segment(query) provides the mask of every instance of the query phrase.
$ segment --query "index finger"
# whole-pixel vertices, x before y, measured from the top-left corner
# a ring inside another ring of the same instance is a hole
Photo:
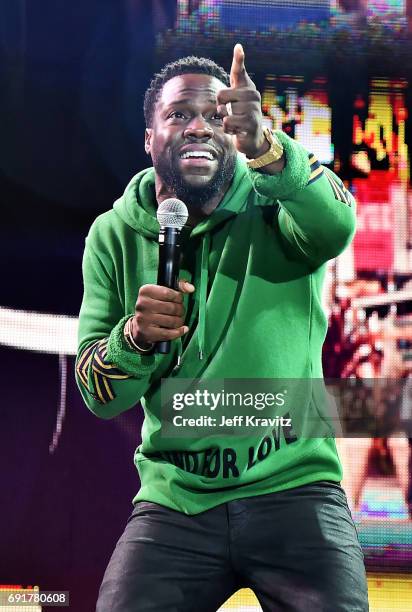
[[[234,48],[232,64],[230,74],[230,81],[231,87],[239,87],[246,86],[250,84],[250,79],[246,71],[244,62],[245,54],[242,45],[239,43],[237,43]]]
[[[183,302],[183,297],[181,292],[172,289],[167,287],[158,285],[149,284],[144,286],[140,289],[140,293],[149,298],[155,299],[161,301],[174,302],[179,304]]]

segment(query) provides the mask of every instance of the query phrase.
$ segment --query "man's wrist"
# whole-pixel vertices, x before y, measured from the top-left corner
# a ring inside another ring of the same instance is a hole
[[[134,324],[134,315],[126,321],[123,331],[124,338],[127,344],[133,351],[138,353],[144,355],[152,354],[154,350],[155,344],[151,342],[149,343],[142,341],[136,342],[134,338],[134,332],[133,328]]]
[[[262,143],[257,149],[254,153],[253,155],[247,156],[250,159],[255,159],[260,157],[268,152],[270,148],[270,144],[264,135],[263,130],[262,132]]]
[[[283,154],[281,158],[277,161],[269,164],[265,166],[258,168],[255,169],[255,171],[264,174],[270,175],[274,175],[280,173],[284,169],[285,165],[285,154]]]
[[[261,145],[255,153],[253,158],[248,159],[247,164],[249,168],[266,174],[276,174],[282,171],[285,165],[285,159],[283,147],[281,143],[274,133],[268,128],[263,128],[263,135],[266,142]]]

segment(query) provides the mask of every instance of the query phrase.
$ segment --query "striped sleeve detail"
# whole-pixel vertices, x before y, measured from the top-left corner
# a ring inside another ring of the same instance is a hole
[[[94,371],[98,373],[107,378],[116,379],[124,379],[131,377],[118,369],[112,364],[106,361],[107,357],[107,351],[108,337],[98,342],[92,361],[92,367]]]
[[[311,173],[307,184],[309,185],[311,184],[320,178],[324,172],[323,167],[318,160],[315,155],[311,154],[309,154],[309,160]]]
[[[335,199],[351,207],[351,200],[349,192],[344,185],[336,176],[326,172],[326,176],[330,184],[335,196]]]
[[[92,397],[101,404],[105,404],[113,400],[116,396],[110,380],[118,380],[130,378],[130,376],[121,371],[106,360],[107,356],[107,349],[108,337],[94,343],[83,351],[80,357],[76,368],[79,378]],[[93,389],[90,388],[89,382],[89,374],[91,374]]]
[[[91,361],[93,352],[97,345],[99,341],[97,341],[85,348],[82,352],[77,362],[76,371],[80,380],[89,393],[91,392],[88,381],[88,374],[89,368]]]

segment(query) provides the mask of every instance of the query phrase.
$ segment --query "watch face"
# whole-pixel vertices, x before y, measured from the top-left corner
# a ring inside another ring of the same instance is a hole
[[[263,132],[267,141],[269,142],[270,146],[269,150],[258,158],[251,160],[247,162],[248,166],[253,169],[263,167],[277,161],[282,157],[284,150],[282,145],[277,138],[272,132],[269,128],[264,128]]]
[[[283,147],[279,141],[276,137],[276,136],[272,135],[272,139],[270,148],[270,152],[275,156],[274,162],[281,158],[283,154]]]
[[[283,146],[278,142],[273,142],[272,145],[272,147],[277,154],[282,154],[283,152]]]
[[[271,148],[276,147],[276,151],[277,153],[280,149],[281,150],[283,151],[283,147],[277,137],[269,128],[265,128],[264,132],[266,138],[271,145]]]
[[[264,134],[266,138],[270,143],[274,142],[275,138],[277,138],[273,135],[272,131],[268,128],[265,128],[264,130]]]

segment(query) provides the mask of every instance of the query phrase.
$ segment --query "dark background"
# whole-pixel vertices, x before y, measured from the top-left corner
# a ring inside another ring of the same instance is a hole
[[[149,164],[144,151],[143,95],[154,69],[155,28],[163,25],[175,3],[97,0],[82,2],[31,0],[0,1],[0,180],[2,280],[0,287],[0,306],[77,316],[82,296],[81,261],[85,237],[94,218],[111,207],[134,173]],[[140,485],[132,456],[140,437],[141,413],[138,407],[111,421],[99,420],[87,410],[74,382],[74,358],[68,358],[67,410],[57,450],[49,454],[60,397],[59,357],[1,347],[2,381],[0,399],[0,452],[2,461],[0,513],[0,584],[38,585],[41,590],[70,590],[71,610],[86,612],[94,610],[102,575],[132,508],[131,502]]]
[[[170,5],[168,10],[173,9],[174,2],[145,2],[137,0],[88,0],[84,2],[70,2],[66,0],[2,0],[0,23],[0,110],[1,132],[0,163],[1,224],[0,236],[6,281],[1,284],[0,304],[77,315],[81,296],[80,265],[85,236],[91,223],[98,214],[110,208],[132,176],[150,163],[144,151],[143,95],[153,72],[154,60],[155,28],[162,14],[162,4]]]

